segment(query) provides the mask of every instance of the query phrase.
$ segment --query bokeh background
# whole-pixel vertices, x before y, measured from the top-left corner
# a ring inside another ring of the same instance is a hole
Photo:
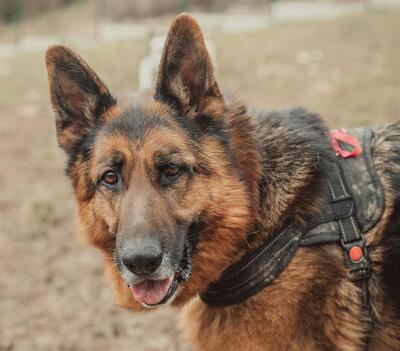
[[[200,21],[207,39],[213,47],[220,87],[236,93],[250,104],[269,108],[280,108],[292,105],[302,105],[321,114],[331,127],[381,124],[400,118],[400,0],[313,1],[263,0],[81,0],[0,0],[0,350],[86,350],[144,350],[189,350],[177,332],[177,310],[165,308],[146,314],[133,314],[115,307],[110,287],[103,275],[100,257],[94,249],[87,247],[76,233],[74,199],[68,180],[63,174],[65,157],[57,147],[52,113],[48,99],[47,77],[44,65],[44,52],[48,45],[59,43],[69,46],[80,53],[114,92],[138,90],[140,62],[149,54],[153,37],[166,34],[170,20],[181,11],[189,11]]]

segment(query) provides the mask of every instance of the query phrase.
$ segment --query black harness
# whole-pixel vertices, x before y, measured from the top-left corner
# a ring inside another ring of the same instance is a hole
[[[309,219],[306,225],[290,224],[278,232],[270,236],[266,242],[260,247],[233,264],[224,271],[218,281],[210,285],[207,291],[199,296],[209,306],[220,307],[236,304],[244,301],[268,286],[287,266],[299,247],[335,243],[341,245],[344,251],[345,262],[349,272],[349,278],[363,290],[363,300],[368,316],[370,316],[370,308],[368,284],[371,268],[371,263],[368,256],[364,234],[374,226],[380,219],[384,208],[383,190],[373,165],[371,157],[371,142],[374,134],[371,129],[361,128],[351,131],[351,138],[356,141],[362,152],[355,157],[346,157],[354,146],[339,140],[340,148],[337,153],[337,161],[329,177],[329,192],[326,196],[325,205],[320,214]],[[341,151],[347,154],[344,158]]]

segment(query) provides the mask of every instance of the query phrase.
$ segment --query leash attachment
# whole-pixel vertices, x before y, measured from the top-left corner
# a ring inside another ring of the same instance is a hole
[[[362,152],[362,148],[358,140],[354,137],[346,133],[345,129],[340,128],[336,131],[332,131],[330,134],[330,138],[331,144],[337,156],[341,155],[340,156],[344,158],[355,157],[359,156]],[[339,141],[344,143],[353,147],[351,151],[346,150],[339,145]]]

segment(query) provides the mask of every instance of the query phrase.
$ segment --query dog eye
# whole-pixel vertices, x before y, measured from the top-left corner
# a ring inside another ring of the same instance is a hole
[[[119,181],[119,177],[117,173],[111,170],[108,170],[102,175],[101,180],[104,185],[108,186],[112,186],[116,185]]]
[[[175,165],[167,165],[163,170],[164,175],[171,178],[174,178],[180,175],[181,171],[181,169],[179,166]]]

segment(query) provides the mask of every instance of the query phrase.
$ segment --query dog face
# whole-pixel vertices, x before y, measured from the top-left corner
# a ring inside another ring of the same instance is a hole
[[[68,155],[67,173],[71,179],[78,202],[81,227],[89,242],[101,249],[104,254],[106,268],[114,284],[119,303],[127,307],[150,306],[171,302],[180,303],[206,289],[231,262],[250,225],[251,190],[257,189],[257,181],[249,176],[258,172],[254,169],[256,160],[243,151],[252,149],[253,139],[244,132],[234,137],[231,130],[237,116],[242,115],[241,123],[249,123],[242,106],[228,106],[221,95],[214,77],[211,63],[198,25],[190,16],[180,15],[172,24],[163,53],[155,92],[146,92],[132,97],[116,99],[88,65],[77,55],[68,49],[59,46],[50,48],[46,55],[51,99],[56,116],[58,142]]]

